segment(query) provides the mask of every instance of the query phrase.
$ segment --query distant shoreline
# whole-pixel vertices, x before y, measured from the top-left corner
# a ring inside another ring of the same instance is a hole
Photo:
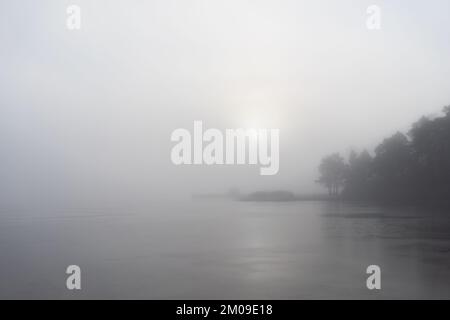
[[[259,192],[254,192],[247,195],[240,196],[237,200],[239,201],[270,202],[287,202],[310,201],[329,201],[340,200],[336,197],[330,196],[326,194],[295,194],[291,192],[287,191],[257,191]]]
[[[203,193],[193,194],[192,197],[194,199],[231,199],[236,201],[273,202],[280,202],[303,201],[328,201],[341,200],[337,197],[324,194],[294,194],[293,192],[282,190],[277,190],[275,191],[259,191],[253,192],[246,194],[238,194],[216,193]]]
[[[444,200],[440,202],[405,201],[401,201],[371,200],[353,199],[341,196],[322,194],[296,194],[290,191],[278,190],[274,191],[258,191],[245,194],[210,193],[196,194],[191,195],[193,199],[227,199],[235,201],[248,202],[299,202],[314,201],[335,202],[339,202],[377,206],[409,206],[436,209],[445,209],[450,208],[449,202]]]

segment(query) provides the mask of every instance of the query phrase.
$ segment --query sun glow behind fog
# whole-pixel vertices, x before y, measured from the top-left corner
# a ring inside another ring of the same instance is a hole
[[[230,186],[249,186],[250,190],[279,187],[310,190],[316,187],[317,166],[322,156],[351,147],[369,148],[392,132],[408,125],[422,115],[437,111],[448,102],[449,49],[448,42],[448,1],[434,1],[434,6],[409,0],[396,4],[384,2],[385,23],[379,32],[369,32],[366,27],[366,5],[328,0],[308,1],[162,1],[86,1],[81,1],[83,26],[80,31],[70,32],[64,27],[65,4],[55,5],[48,2],[29,4],[32,20],[23,23],[23,8],[11,1],[0,10],[0,15],[16,33],[3,33],[2,43],[9,49],[4,52],[1,80],[3,90],[0,122],[6,146],[32,154],[33,166],[17,163],[4,171],[10,175],[22,173],[24,167],[33,172],[25,185],[38,187],[47,176],[42,174],[50,161],[62,170],[52,175],[69,181],[78,189],[95,196],[107,185],[124,195],[123,189],[142,192],[146,197],[150,188],[173,195],[175,187],[182,192],[207,186],[221,190]],[[158,153],[169,148],[167,134],[176,128],[190,125],[195,120],[203,120],[207,128],[279,129],[282,148],[280,173],[270,179],[258,179],[251,170],[246,177],[242,173],[245,168],[209,169],[207,175],[199,170],[184,176],[185,170],[175,170],[168,159]],[[49,130],[46,136],[35,132],[42,129]],[[52,183],[56,191],[61,190],[60,184]]]
[[[236,117],[234,119],[237,125],[245,129],[257,130],[260,129],[282,129],[284,122],[283,120],[284,116],[283,103],[282,99],[277,99],[272,93],[261,90],[254,91],[244,96],[243,99],[236,99],[236,106],[239,106],[235,112]]]

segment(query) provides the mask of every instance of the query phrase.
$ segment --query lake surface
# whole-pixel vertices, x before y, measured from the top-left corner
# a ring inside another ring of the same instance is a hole
[[[47,210],[40,212],[28,212],[24,210],[0,212],[0,298],[49,298],[200,299],[353,299],[450,298],[450,214],[403,208],[386,208],[325,202],[253,203],[220,200],[193,200],[151,205],[146,209],[113,210],[109,209]],[[82,272],[82,291],[70,291],[66,289],[66,267],[71,264],[80,265]],[[370,291],[366,287],[366,267],[373,264],[381,266],[381,290]]]

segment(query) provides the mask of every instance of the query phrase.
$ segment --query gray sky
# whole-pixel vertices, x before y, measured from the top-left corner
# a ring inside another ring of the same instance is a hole
[[[302,192],[316,191],[317,164],[323,155],[336,151],[346,153],[352,148],[370,150],[385,137],[399,130],[406,131],[411,123],[422,115],[437,114],[444,105],[450,104],[450,2],[446,0],[418,1],[344,1],[190,0],[127,1],[99,0],[48,1],[17,0],[0,2],[0,186],[5,199],[12,203],[64,201],[108,203],[115,200],[129,202],[154,195],[183,194],[199,191],[220,191],[235,186],[245,190],[282,188]],[[258,166],[194,167],[172,165],[170,158],[170,132],[182,127],[192,130],[193,120],[203,120],[204,126],[222,129],[243,127],[280,128],[280,170],[277,176],[260,176]],[[66,27],[66,7],[70,4],[80,5],[82,12],[82,30],[69,32]],[[382,9],[381,31],[369,31],[366,27],[366,8],[374,3]]]

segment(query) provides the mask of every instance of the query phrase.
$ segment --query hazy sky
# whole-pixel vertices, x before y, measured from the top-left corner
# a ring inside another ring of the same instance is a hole
[[[322,156],[335,151],[346,153],[352,148],[372,150],[377,143],[397,130],[406,131],[411,123],[422,115],[437,114],[444,105],[450,104],[450,1],[394,1],[206,0],[115,1],[111,0],[32,1],[16,0],[0,2],[0,188],[5,199],[12,203],[62,201],[96,201],[105,205],[112,201],[130,202],[172,192],[180,195],[198,191],[221,191],[233,186],[246,190],[283,188],[301,192],[316,191],[317,166]],[[193,120],[203,120],[204,126],[222,129],[243,127],[280,128],[280,170],[277,176],[260,176],[258,166],[174,166],[170,159],[170,132],[182,127],[192,130]],[[70,3],[81,6],[82,30],[70,32],[66,27],[66,9]],[[382,10],[381,31],[371,31],[366,28],[367,6],[377,4]]]

